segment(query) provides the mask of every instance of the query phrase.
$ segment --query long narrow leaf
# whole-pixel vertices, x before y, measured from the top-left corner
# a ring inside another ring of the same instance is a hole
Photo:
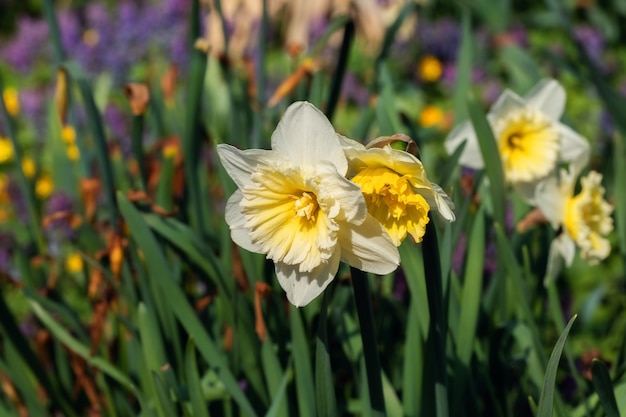
[[[552,352],[549,359],[538,405],[537,417],[552,417],[552,413],[554,401],[556,376],[562,351],[571,328],[577,316],[575,314],[569,321],[565,329],[561,334]]]

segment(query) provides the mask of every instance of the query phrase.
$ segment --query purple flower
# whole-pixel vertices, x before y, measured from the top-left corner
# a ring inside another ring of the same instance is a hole
[[[19,28],[17,35],[7,44],[1,49],[0,56],[18,71],[25,71],[29,69],[37,58],[50,56],[50,47],[48,26],[45,21],[28,17],[24,17],[19,20],[17,27]]]
[[[58,243],[75,239],[76,234],[69,221],[69,218],[66,217],[60,218],[49,223],[45,231],[52,246],[54,247],[58,245]],[[75,208],[74,200],[68,194],[61,192],[56,192],[48,199],[45,210],[46,215],[52,215],[56,213],[69,212],[73,212]]]
[[[604,51],[604,41],[600,32],[596,28],[584,25],[582,26],[578,26],[574,28],[574,37],[582,46],[591,59],[597,64],[600,64],[602,60],[602,55]]]
[[[12,233],[4,231],[0,231],[0,270],[5,272],[9,271],[11,267],[12,251],[16,244],[15,239]]]
[[[345,99],[350,100],[354,102],[360,106],[367,104],[369,100],[369,93],[367,89],[362,85],[354,74],[349,72],[345,74],[342,87],[342,94]]]
[[[457,51],[459,47],[461,39],[461,33],[459,23],[451,19],[442,19],[435,22],[427,21],[422,21],[417,27],[417,39],[419,39],[426,54],[434,55],[444,63],[452,62],[456,60]]]

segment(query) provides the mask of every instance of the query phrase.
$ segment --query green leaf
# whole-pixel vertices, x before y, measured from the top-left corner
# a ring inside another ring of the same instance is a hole
[[[619,238],[619,243],[620,249],[623,259],[626,259],[626,187],[623,186],[626,184],[626,165],[624,162],[626,159],[626,147],[624,141],[624,135],[616,134],[614,140],[615,148],[613,154],[614,169],[615,175],[613,180],[614,188],[613,190],[616,203],[615,205],[616,231]]]
[[[592,362],[592,381],[595,389],[598,394],[600,401],[607,417],[621,417],[618,408],[612,383],[606,365],[601,360],[595,359]]]
[[[154,236],[140,214],[125,196],[119,193],[118,198],[120,210],[131,232],[132,237],[144,253],[145,259],[150,260],[146,264],[151,279],[161,286],[163,293],[168,295],[165,301],[176,316],[180,323],[190,335],[194,336],[199,350],[207,362],[212,365],[219,378],[233,398],[248,416],[257,416],[249,401],[239,386],[236,379],[229,368],[227,360],[224,354],[217,346],[198,318],[195,312],[181,289],[171,278],[170,268]]]
[[[277,390],[273,396],[273,400],[271,405],[265,417],[277,417],[283,415],[281,411],[285,405],[285,394],[288,383],[293,376],[293,372],[292,365],[290,364],[284,374],[281,380]]]
[[[158,372],[152,370],[151,373],[156,390],[157,394],[156,401],[158,405],[157,409],[161,417],[168,417],[180,415],[176,410],[176,407],[171,397],[169,390],[160,376]]]
[[[577,316],[575,314],[569,321],[565,329],[561,334],[549,358],[543,385],[541,390],[541,394],[538,405],[537,417],[552,417],[552,412],[555,394],[555,386],[556,376],[561,355],[563,349],[570,330]]]
[[[83,358],[89,364],[100,370],[125,387],[137,397],[141,404],[144,404],[143,397],[133,382],[128,378],[126,374],[114,366],[114,365],[104,358],[92,355],[89,348],[81,343],[55,321],[49,313],[37,302],[31,299],[29,303],[32,311],[54,336],[68,348]]]
[[[303,417],[312,417],[316,416],[316,396],[314,386],[314,380],[310,362],[311,354],[310,356],[309,344],[300,313],[300,310],[291,305],[290,317],[293,353],[295,371],[296,393],[298,404],[299,415]]]
[[[315,381],[315,385],[317,412],[319,417],[331,417],[338,416],[334,386],[335,387],[328,347],[327,326],[328,295],[329,290],[323,292],[322,297],[322,305],[320,309],[318,325],[318,334],[316,342]]]
[[[484,213],[482,207],[477,213],[475,217],[468,243],[467,264],[464,275],[465,279],[463,285],[460,309],[463,313],[460,318],[459,325],[457,332],[457,355],[462,365],[468,368],[473,351],[475,335],[482,295],[483,271],[485,252],[485,222]]]
[[[189,395],[194,417],[209,417],[208,407],[201,388],[201,382],[198,371],[198,366],[196,358],[194,339],[190,337],[186,346],[185,363],[185,372],[187,379],[187,388]]]
[[[478,140],[480,149],[482,154],[489,183],[489,187],[494,218],[499,224],[504,225],[505,215],[505,191],[504,174],[497,144],[491,127],[480,105],[471,94],[468,98],[468,105],[470,117]]]
[[[261,349],[261,353],[263,372],[269,392],[271,398],[273,399],[271,407],[275,416],[288,417],[287,403],[284,399],[284,389],[283,385],[284,377],[287,372],[283,372],[283,371],[269,335],[268,335],[262,345]],[[282,389],[282,401],[277,400],[277,398],[281,392]]]

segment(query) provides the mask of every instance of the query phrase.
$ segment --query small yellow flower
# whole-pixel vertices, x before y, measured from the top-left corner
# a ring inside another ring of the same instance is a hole
[[[439,80],[443,72],[443,65],[439,59],[432,55],[427,55],[421,59],[418,65],[418,69],[417,69],[419,78],[426,82],[432,83]]]
[[[8,162],[12,160],[14,151],[13,146],[9,138],[1,137],[0,135],[0,164]]]
[[[84,262],[82,256],[77,252],[73,252],[66,257],[65,267],[68,272],[74,274],[83,271],[84,267]]]
[[[54,189],[54,184],[51,177],[48,175],[41,175],[37,180],[35,184],[35,192],[37,196],[41,199],[45,199],[49,197],[52,193]]]
[[[437,127],[441,125],[444,119],[444,113],[440,107],[433,105],[426,105],[422,110],[419,116],[419,121],[420,125],[427,128],[430,127]]]
[[[72,144],[66,147],[66,154],[68,158],[72,161],[77,161],[80,157],[80,152],[78,146],[74,144]]]
[[[163,156],[167,158],[174,158],[178,155],[179,151],[179,148],[177,144],[169,144],[163,147]]]
[[[18,90],[12,87],[9,87],[4,89],[3,93],[3,97],[6,107],[8,113],[12,116],[16,116],[20,112],[20,108],[19,95]]]
[[[74,144],[76,139],[76,132],[73,126],[69,125],[64,125],[61,130],[61,138],[65,144],[70,145]]]
[[[33,178],[36,172],[37,167],[35,161],[31,158],[27,156],[22,158],[22,160],[21,164],[24,175],[28,178]]]

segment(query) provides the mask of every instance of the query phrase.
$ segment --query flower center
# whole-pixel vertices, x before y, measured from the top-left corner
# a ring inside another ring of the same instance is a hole
[[[428,214],[430,207],[422,195],[416,193],[411,185],[407,176],[403,176],[388,168],[383,167],[379,168],[365,168],[352,178],[352,181],[361,187],[368,209],[369,213],[381,223],[388,233],[395,245],[399,246],[409,233],[418,243],[422,240],[426,225],[429,221]]]
[[[330,258],[337,239],[338,227],[326,204],[321,203],[316,192],[320,179],[310,174],[304,175],[299,169],[289,166],[281,166],[269,168],[262,168],[251,176],[254,185],[242,188],[242,199],[240,203],[246,221],[245,226],[249,229],[252,242],[261,246],[262,251],[275,262],[281,262],[291,265],[298,265],[301,272],[310,271]]]
[[[569,199],[566,205],[565,226],[568,233],[581,249],[581,256],[592,264],[607,257],[610,252],[610,244],[605,237],[613,228],[613,222],[610,216],[612,209],[611,205],[603,199],[604,189],[601,185],[601,175],[593,171],[581,181],[583,188],[579,194]]]
[[[300,197],[292,196],[297,199],[294,204],[294,209],[297,215],[301,217],[306,217],[306,219],[315,224],[317,212],[319,208],[315,195],[310,192],[303,191]]]
[[[556,165],[559,147],[559,134],[551,120],[538,111],[528,108],[512,111],[504,117],[494,122],[494,128],[498,141],[498,145],[505,175],[508,181],[512,183],[521,182],[527,182],[539,179],[547,175]]]

